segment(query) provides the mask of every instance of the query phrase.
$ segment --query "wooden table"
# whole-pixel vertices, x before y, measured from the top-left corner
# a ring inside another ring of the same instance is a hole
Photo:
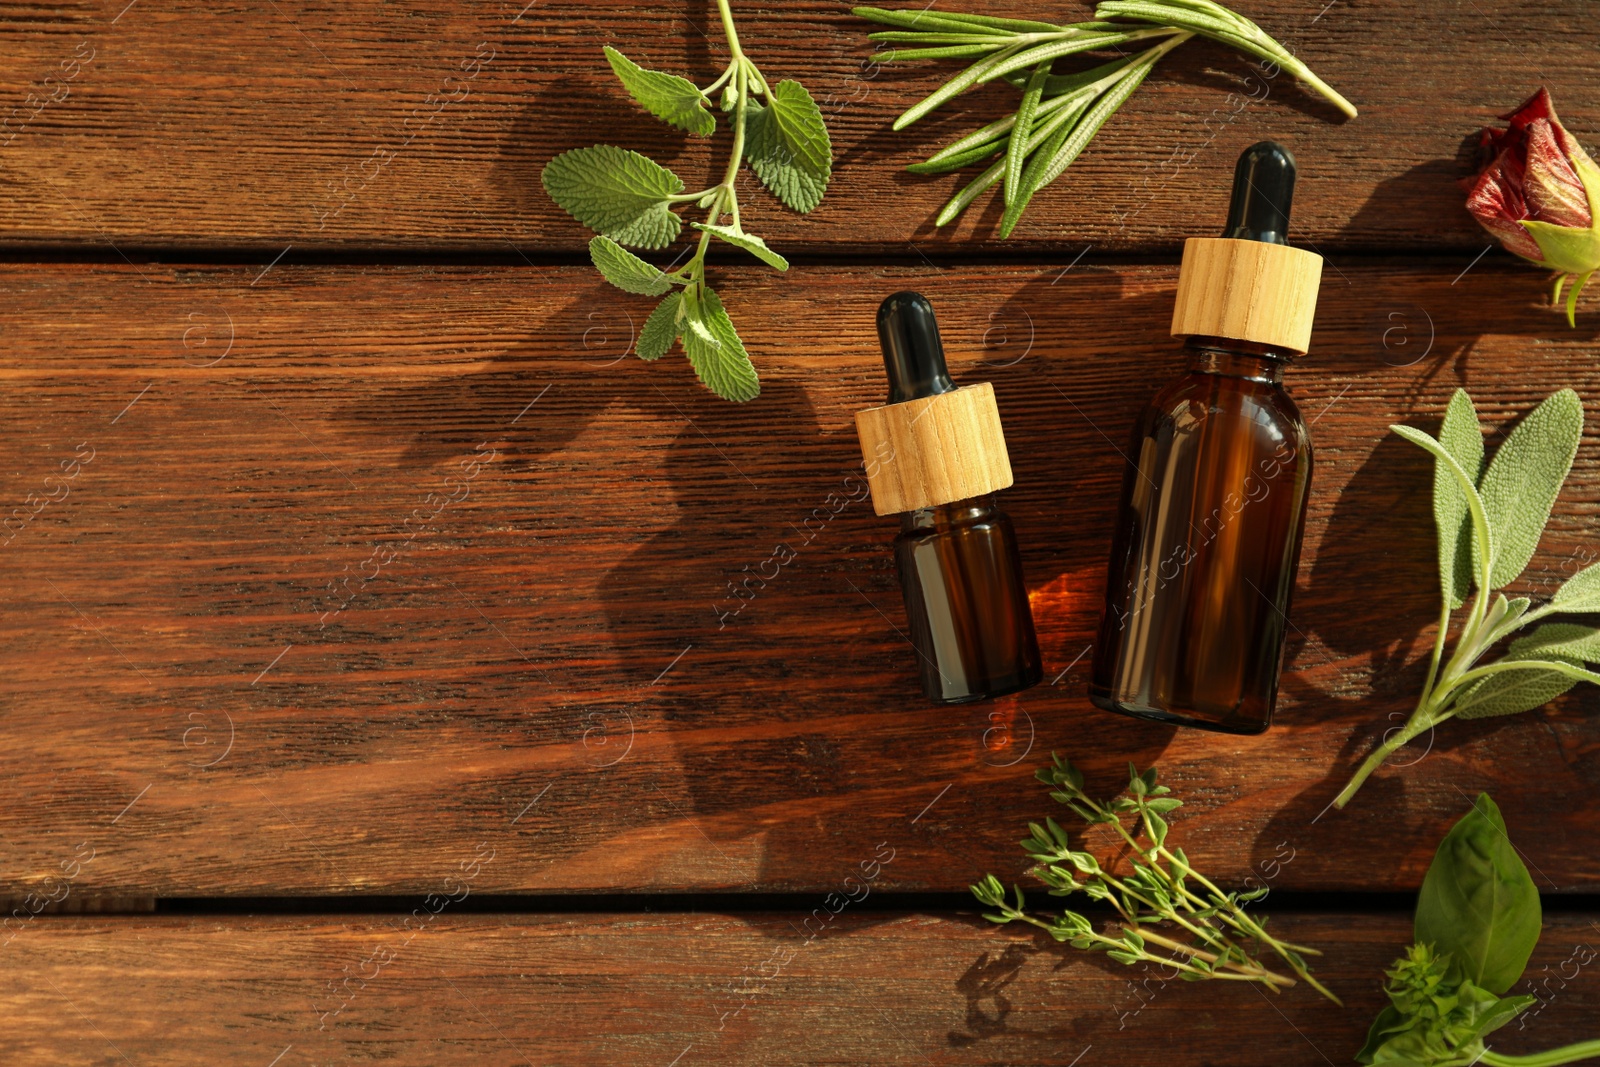
[[[1585,0],[1243,5],[1363,109],[1351,123],[1283,78],[1263,92],[1246,60],[1203,42],[1182,48],[1001,243],[991,209],[937,232],[930,220],[955,184],[901,169],[1008,98],[1001,87],[900,135],[888,123],[940,76],[929,68],[879,70],[845,5],[806,0],[739,12],[745,46],[771,76],[798,76],[824,104],[835,145],[835,184],[815,214],[795,217],[750,191],[762,235],[797,264],[786,277],[734,256],[712,269],[764,380],[760,400],[738,407],[708,396],[680,355],[647,366],[627,353],[649,305],[607,287],[586,263],[586,233],[544,197],[537,175],[554,152],[604,139],[649,152],[692,179],[713,173],[713,154],[633,110],[601,62],[602,43],[705,80],[724,54],[712,4],[671,2],[242,4],[97,1],[0,11],[9,124],[0,132],[4,479],[7,508],[48,501],[5,546],[0,861],[11,920],[0,943],[0,1063],[23,1064],[1228,1064],[1348,1063],[1381,1001],[1381,971],[1409,940],[1412,897],[1439,837],[1480,789],[1492,790],[1546,897],[1546,929],[1525,983],[1547,1003],[1495,1048],[1523,1052],[1596,1035],[1600,696],[1584,688],[1529,716],[1448,725],[1379,772],[1345,813],[1324,810],[1359,758],[1411,708],[1436,610],[1427,459],[1385,431],[1396,420],[1430,428],[1459,384],[1503,427],[1558,386],[1575,386],[1590,409],[1589,434],[1523,590],[1539,595],[1600,547],[1600,297],[1587,296],[1575,331],[1545,306],[1542,276],[1489,245],[1460,204],[1464,140],[1543,83],[1580,139],[1600,137],[1600,30]],[[1100,714],[1083,697],[1126,429],[1154,382],[1182,365],[1166,330],[1181,239],[1218,231],[1237,150],[1268,135],[1290,144],[1302,164],[1294,238],[1328,258],[1312,354],[1289,375],[1319,450],[1278,726],[1250,739],[1174,730]],[[859,462],[851,416],[884,393],[872,311],[897,288],[919,288],[936,302],[957,379],[994,381],[1011,440],[1017,483],[1009,493],[1047,661],[1044,685],[992,704],[935,709],[919,697],[888,545],[896,527],[839,494]],[[1158,764],[1186,801],[1175,838],[1223,882],[1270,884],[1273,922],[1328,952],[1318,970],[1349,1006],[1225,985],[1179,986],[982,921],[964,887],[987,871],[1018,879],[1022,824],[1055,808],[1031,775],[1052,749],[1072,755],[1109,791],[1127,760]],[[734,616],[728,582],[783,543],[796,556]]]

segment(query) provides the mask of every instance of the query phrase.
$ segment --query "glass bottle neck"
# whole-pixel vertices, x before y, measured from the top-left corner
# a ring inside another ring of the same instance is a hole
[[[1294,354],[1285,350],[1242,340],[1197,336],[1188,338],[1185,347],[1189,357],[1190,372],[1236,377],[1277,385],[1282,385],[1282,368],[1293,359]]]
[[[993,494],[987,494],[982,496],[903,513],[901,517],[902,532],[945,529],[987,520],[995,513],[995,500]]]

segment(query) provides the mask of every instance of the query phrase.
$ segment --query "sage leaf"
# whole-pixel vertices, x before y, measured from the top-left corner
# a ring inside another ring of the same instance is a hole
[[[679,235],[681,222],[669,208],[669,197],[682,192],[685,185],[674,173],[641,154],[606,144],[566,151],[549,161],[541,173],[541,182],[552,199],[580,223],[622,244],[649,249],[663,248]]]
[[[611,67],[635,101],[651,114],[674,126],[702,136],[713,134],[716,125],[714,115],[705,108],[706,97],[692,82],[679,76],[640,67],[619,51],[606,45],[603,51]]]
[[[748,251],[769,265],[781,271],[786,271],[790,265],[784,257],[767,246],[762,238],[725,226],[697,223],[690,223],[694,228],[711,233],[730,244]]]
[[[1522,659],[1556,657],[1590,663],[1600,662],[1600,629],[1573,623],[1550,623],[1541,626],[1531,633],[1511,643],[1507,658]]]
[[[1460,489],[1471,516],[1475,565],[1473,574],[1479,574],[1475,561],[1487,554],[1492,559],[1495,546],[1493,530],[1488,523],[1486,513],[1473,478],[1439,442],[1424,432],[1404,425],[1391,424],[1389,429],[1401,438],[1419,446],[1434,456],[1437,462],[1436,470],[1447,470]]]
[[[1529,666],[1499,672],[1472,683],[1451,703],[1455,717],[1468,720],[1517,714],[1540,707],[1574,687],[1579,680],[1568,674],[1539,665],[1554,661],[1574,667],[1580,666],[1577,660],[1553,653],[1516,657],[1516,662],[1526,662]],[[1500,662],[1513,660],[1511,655]]]
[[[1489,588],[1502,588],[1520,575],[1533,555],[1555,500],[1569,471],[1581,439],[1584,417],[1581,403],[1575,391],[1565,388],[1546,399],[1517,426],[1500,445],[1482,477],[1480,493],[1491,534],[1492,545]]]
[[[682,305],[682,293],[675,291],[667,295],[656,307],[646,321],[640,332],[636,345],[636,353],[642,360],[653,361],[665,354],[677,340],[680,334],[679,311]]]
[[[748,105],[746,155],[752,168],[765,186],[786,205],[802,213],[810,212],[820,202],[831,175],[831,142],[819,108],[807,90],[798,81],[784,80],[772,88],[767,107],[752,102]]]
[[[1453,474],[1442,462],[1436,461],[1433,491],[1434,512],[1437,529],[1441,588],[1452,609],[1460,607],[1471,591],[1473,550],[1468,498]],[[1457,389],[1450,401],[1440,429],[1438,441],[1475,485],[1481,476],[1485,449],[1483,436],[1472,400],[1464,389]]]
[[[755,398],[759,393],[758,378],[745,349],[719,297],[713,290],[706,288],[695,309],[697,316],[690,321],[691,328],[683,337],[684,350],[701,381],[713,392],[725,399],[742,402]]]
[[[1600,563],[1582,569],[1560,587],[1550,602],[1550,607],[1566,613],[1581,613],[1600,612]]]
[[[672,283],[661,270],[625,249],[610,238],[602,235],[592,239],[589,244],[591,260],[605,279],[615,286],[627,292],[644,295],[660,295],[671,289]]]
[[[1520,978],[1540,935],[1542,916],[1539,894],[1507,834],[1503,818],[1488,793],[1480,793],[1471,811],[1461,818],[1440,843],[1420,890],[1415,921],[1415,939],[1418,944],[1431,944],[1437,953],[1450,955],[1452,973],[1497,995],[1506,993]]]

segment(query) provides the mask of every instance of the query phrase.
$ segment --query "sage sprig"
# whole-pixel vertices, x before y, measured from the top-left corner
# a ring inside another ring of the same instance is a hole
[[[1034,194],[1065,171],[1162,58],[1195,35],[1205,36],[1289,70],[1353,118],[1357,110],[1255,23],[1211,0],[1107,0],[1096,9],[1094,21],[1066,24],[917,9],[853,8],[858,17],[896,28],[869,34],[870,39],[898,46],[875,57],[882,62],[970,58],[974,62],[896,119],[894,129],[903,129],[968,89],[1003,78],[1024,94],[1014,114],[986,125],[907,170],[917,173],[944,173],[991,160],[984,170],[953,196],[936,217],[937,226],[948,225],[980,195],[1000,183],[1005,207],[998,233],[1008,237]],[[1076,55],[1111,50],[1123,57],[1076,73],[1054,74],[1055,62]],[[1142,49],[1130,55],[1122,51],[1130,44]]]
[[[691,134],[707,136],[716,132],[713,97],[730,116],[733,142],[720,183],[691,193],[674,172],[639,153],[604,144],[556,155],[541,172],[542,185],[559,206],[596,233],[589,246],[592,263],[609,282],[629,293],[663,297],[640,329],[635,350],[642,360],[656,360],[679,342],[701,381],[717,395],[733,401],[747,401],[760,393],[757,372],[719,296],[705,281],[705,258],[713,237],[747,252],[781,272],[789,267],[785,258],[743,227],[736,187],[741,164],[747,162],[764,186],[790,209],[806,214],[820,202],[831,175],[831,140],[817,104],[799,81],[783,80],[772,86],[741,47],[728,0],[717,0],[731,59],[721,75],[703,89],[679,75],[645,69],[608,45],[604,51],[611,68],[635,101],[652,115]],[[624,248],[663,249],[678,237],[683,223],[675,209],[691,204],[707,210],[706,221],[689,223],[701,233],[694,254],[680,268],[662,270]]]
[[[1472,399],[1461,389],[1451,399],[1437,439],[1412,427],[1392,425],[1389,430],[1434,455],[1433,507],[1437,531],[1442,603],[1437,632],[1421,695],[1407,722],[1374,749],[1333,803],[1342,809],[1374,770],[1402,745],[1453,717],[1472,719],[1513,714],[1538,708],[1583,681],[1600,684],[1600,675],[1583,665],[1600,662],[1600,629],[1568,622],[1549,622],[1512,641],[1497,661],[1478,664],[1503,639],[1552,615],[1600,613],[1600,563],[1577,572],[1545,603],[1534,608],[1531,599],[1494,592],[1518,579],[1531,559],[1580,445],[1584,419],[1582,404],[1573,390],[1563,389],[1545,400],[1509,433],[1485,468],[1483,435]],[[1452,655],[1444,657],[1453,614],[1476,588],[1476,595],[1461,620]]]
[[[1070,836],[1052,819],[1029,824],[1030,836],[1020,844],[1036,865],[1030,870],[1055,898],[1081,893],[1090,900],[1109,903],[1119,917],[1114,932],[1100,932],[1088,917],[1070,910],[1042,918],[1028,912],[1024,891],[1014,884],[1010,903],[1005,888],[991,873],[970,890],[991,911],[983,917],[999,924],[1021,921],[1044,930],[1057,940],[1085,950],[1101,951],[1122,964],[1155,963],[1190,981],[1214,979],[1252,982],[1276,992],[1297,980],[1270,968],[1257,957],[1265,948],[1277,956],[1293,974],[1336,1003],[1340,1000],[1311,976],[1304,955],[1320,955],[1317,950],[1279,940],[1266,932],[1267,920],[1251,915],[1243,906],[1267,894],[1267,887],[1245,892],[1225,892],[1193,867],[1182,849],[1168,846],[1168,815],[1183,804],[1159,783],[1155,766],[1141,772],[1130,762],[1128,793],[1103,802],[1087,796],[1081,771],[1055,753],[1052,766],[1038,770],[1037,778],[1053,788],[1050,795],[1089,825],[1111,826],[1128,848],[1127,874],[1116,875],[1089,852],[1072,848]],[[1131,814],[1132,832],[1122,820]]]
[[[1372,1023],[1366,1044],[1356,1057],[1359,1063],[1392,1067],[1552,1067],[1600,1056],[1600,1040],[1592,1040],[1526,1056],[1494,1052],[1484,1040],[1537,1002],[1533,995],[1504,996],[1520,979],[1541,935],[1542,909],[1537,889],[1511,842],[1499,810],[1487,794],[1480,794],[1473,807],[1442,840],[1423,882],[1416,909],[1413,944],[1388,972],[1385,991],[1391,1001]]]

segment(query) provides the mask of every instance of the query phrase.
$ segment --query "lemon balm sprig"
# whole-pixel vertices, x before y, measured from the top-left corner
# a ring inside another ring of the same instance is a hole
[[[720,182],[690,193],[675,173],[639,153],[605,144],[571,150],[552,158],[541,174],[542,185],[559,206],[597,234],[590,242],[591,261],[607,281],[629,293],[662,297],[640,331],[635,351],[644,360],[658,359],[679,342],[701,381],[716,394],[733,401],[750,400],[760,393],[757,373],[721,300],[706,280],[706,257],[714,238],[747,252],[779,271],[788,270],[787,260],[744,227],[736,187],[741,165],[747,162],[763,185],[787,207],[806,214],[820,202],[831,175],[831,141],[817,104],[799,81],[784,80],[772,85],[742,49],[728,0],[717,0],[731,59],[721,75],[703,89],[682,76],[643,68],[609,45],[603,50],[612,70],[637,103],[660,120],[695,135],[708,136],[716,132],[715,106],[728,114],[733,140]],[[679,236],[683,223],[677,211],[691,205],[707,210],[705,221],[689,223],[700,232],[694,254],[680,267],[665,272],[624,248],[663,249]]]

